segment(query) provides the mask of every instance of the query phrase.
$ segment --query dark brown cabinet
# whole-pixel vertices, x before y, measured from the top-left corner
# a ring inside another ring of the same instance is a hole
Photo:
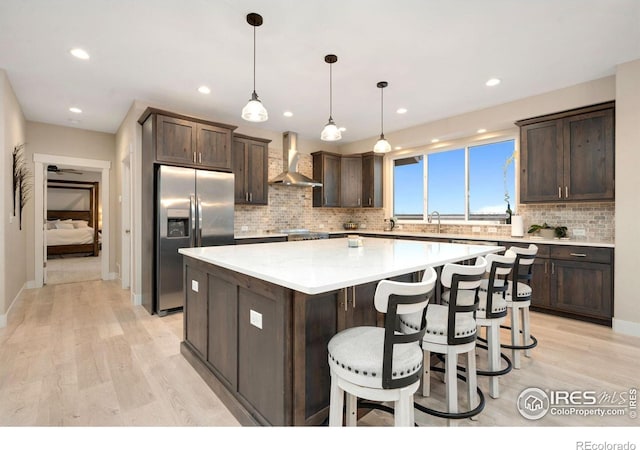
[[[381,208],[383,204],[383,178],[382,174],[383,164],[383,156],[371,153],[352,155],[342,155],[326,152],[314,152],[313,157],[313,170],[314,178],[323,182],[323,187],[315,187],[313,191],[313,207],[336,207],[357,208],[364,207]]]
[[[216,170],[231,171],[231,136],[234,126],[205,121],[150,108],[148,108],[138,122],[142,124],[150,119],[152,131],[155,135],[155,154],[152,158],[154,162],[171,164],[180,166]]]
[[[208,304],[208,298],[207,276],[206,272],[186,263],[184,272],[185,280],[185,313],[184,318],[185,340],[188,340],[195,349],[206,359],[208,351],[208,336],[207,332]]]
[[[340,173],[341,165],[341,155],[324,152],[317,152],[312,154],[313,160],[313,179],[321,181],[322,187],[313,187],[313,207],[340,207],[340,185],[341,177]]]
[[[233,172],[235,176],[235,204],[245,204],[264,205],[268,204],[268,146],[271,141],[269,140],[257,138],[236,134],[233,138]]]
[[[589,201],[614,201],[614,125],[615,106],[614,101],[558,113],[515,122],[520,128],[520,202],[525,203],[546,202]]]
[[[383,155],[377,154],[371,152],[362,155],[362,206],[372,208],[383,208]]]
[[[340,185],[340,207],[358,207],[362,206],[362,158],[359,156],[342,156],[340,160],[341,161],[340,174],[341,178]]]
[[[610,326],[613,313],[613,249],[598,247],[559,245],[539,245],[533,269],[531,309],[541,311]],[[528,246],[528,244],[520,244],[500,243],[508,249],[511,245]]]

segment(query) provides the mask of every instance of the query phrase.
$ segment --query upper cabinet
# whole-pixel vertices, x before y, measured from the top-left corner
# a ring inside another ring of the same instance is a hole
[[[245,204],[264,205],[268,204],[268,145],[271,141],[269,140],[234,134],[233,141],[233,172],[235,176],[235,204]]]
[[[313,179],[318,180],[322,183],[322,187],[313,187],[313,207],[340,207],[341,155],[325,152],[316,152],[312,153],[313,161]]]
[[[597,201],[614,201],[614,149],[615,143],[614,132],[615,102],[604,103],[545,116],[537,117],[516,122],[520,129],[520,202],[525,203],[546,202]]]
[[[383,208],[383,188],[382,181],[383,155],[373,153],[342,155],[326,152],[314,152],[313,157],[313,177],[323,183],[323,187],[314,187],[313,192],[313,207],[336,207],[357,208],[364,207]]]
[[[156,162],[196,168],[231,171],[232,167],[231,152],[231,141],[232,131],[237,127],[192,118],[152,108],[148,108],[138,122],[142,124],[148,120],[151,120],[154,137],[155,147],[154,161]]]
[[[383,206],[383,155],[370,152],[362,155],[362,207],[382,208]]]

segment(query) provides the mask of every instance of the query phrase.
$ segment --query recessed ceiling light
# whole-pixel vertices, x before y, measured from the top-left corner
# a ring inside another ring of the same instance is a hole
[[[283,116],[288,117],[292,117],[293,115],[294,114],[290,111],[285,111],[283,114]]]
[[[71,112],[78,114],[82,113],[82,110],[80,108],[76,107],[70,107],[69,110]]]
[[[435,143],[439,142],[439,139],[435,138],[431,140],[431,143]]]
[[[479,133],[483,133],[487,131],[486,129],[482,128],[480,129],[478,129],[477,132]]]
[[[485,84],[490,87],[496,86],[500,84],[501,82],[501,80],[497,78],[490,78]]]
[[[209,87],[203,85],[198,88],[198,92],[202,93],[203,94],[210,94],[211,91]]]
[[[398,108],[396,112],[399,114],[405,114],[407,111],[407,109],[405,108]]]
[[[90,59],[90,55],[83,49],[79,48],[75,48],[70,50],[70,53],[75,57],[79,59],[86,60]]]
[[[402,147],[401,146],[397,146],[393,148],[396,150],[402,150]]]
[[[339,130],[341,132],[345,132],[347,129],[344,127],[340,127]]]

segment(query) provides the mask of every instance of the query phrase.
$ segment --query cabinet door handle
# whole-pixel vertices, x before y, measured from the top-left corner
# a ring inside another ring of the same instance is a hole
[[[362,199],[358,198],[357,205],[360,206],[361,204],[361,200]]]
[[[348,295],[347,288],[344,288],[344,310],[347,311],[348,309]]]
[[[249,202],[252,202],[252,194],[250,191],[249,196]]]
[[[552,276],[555,272],[555,263],[552,262],[551,264],[552,272],[551,270]]]
[[[356,304],[356,288],[354,285],[352,288],[352,305],[355,310]]]
[[[368,202],[369,206],[373,205],[372,204],[372,200],[370,196]]]
[[[558,198],[562,198],[562,193],[561,186],[558,186]]]
[[[193,163],[196,163],[196,152],[193,152]]]
[[[245,201],[247,201],[248,203],[249,199],[249,194],[247,193],[245,193]]]
[[[198,159],[199,161],[197,162],[202,163],[202,154],[200,151],[198,154]]]
[[[587,257],[587,254],[581,253],[570,253],[570,256],[579,257]]]
[[[568,198],[569,197],[568,190],[568,186],[565,186],[565,198]]]

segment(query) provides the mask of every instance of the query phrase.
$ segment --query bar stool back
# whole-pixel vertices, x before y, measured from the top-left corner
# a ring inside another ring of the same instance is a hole
[[[329,422],[329,426],[341,426],[343,421],[343,408],[346,392],[346,426],[355,426],[357,421],[357,397],[383,402],[394,402],[395,426],[414,426],[413,395],[419,386],[422,363],[422,352],[420,345],[426,329],[425,310],[434,290],[437,276],[433,268],[427,268],[420,283],[408,283],[383,280],[378,283],[374,297],[374,303],[377,310],[385,314],[385,328],[365,326],[349,328],[336,334],[328,343],[328,359],[331,376],[331,388]],[[401,314],[416,314],[419,318],[419,328],[403,334],[397,331],[397,317]]]

